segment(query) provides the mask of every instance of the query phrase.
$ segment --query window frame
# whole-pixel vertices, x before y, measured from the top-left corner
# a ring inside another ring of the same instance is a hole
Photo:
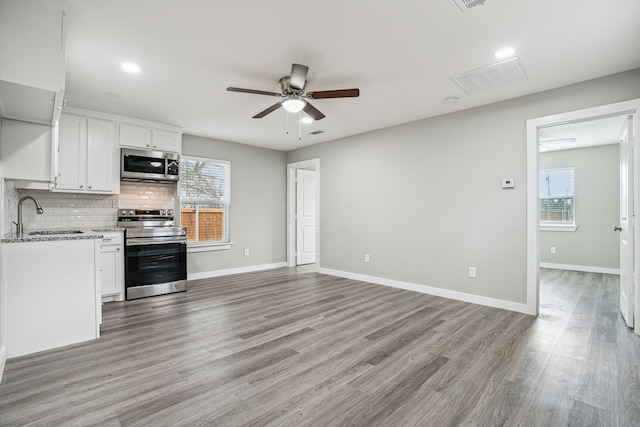
[[[573,232],[577,230],[576,213],[576,190],[575,167],[561,167],[559,168],[539,169],[538,174],[538,182],[540,182],[540,175],[545,172],[564,171],[571,171],[572,175],[572,185],[573,189],[571,197],[572,209],[572,223],[543,223],[543,221],[540,217],[541,203],[542,198],[540,195],[540,188],[538,191],[538,223],[540,231],[550,231]]]
[[[223,225],[224,229],[223,234],[226,234],[227,240],[215,240],[191,242],[187,242],[187,253],[209,251],[226,250],[232,247],[230,221],[231,199],[231,161],[204,157],[185,155],[181,155],[180,160],[222,164],[226,165],[225,170],[225,179],[228,181],[225,187],[228,191],[225,200],[220,203],[225,205],[223,219]],[[183,201],[182,196],[182,189],[183,181],[181,178],[179,181],[178,195],[180,211],[180,218],[182,218]],[[182,163],[180,169],[182,174]]]

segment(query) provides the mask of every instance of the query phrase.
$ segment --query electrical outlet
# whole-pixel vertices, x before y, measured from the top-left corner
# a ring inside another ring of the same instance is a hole
[[[370,263],[370,254],[365,254],[364,257],[364,262],[366,263]]]
[[[551,247],[550,249],[550,253],[552,254],[556,254],[556,247]]]
[[[245,257],[250,255],[250,250],[248,249],[244,249],[244,255]]]
[[[469,277],[472,278],[476,278],[476,267],[472,266],[470,266],[469,269]]]

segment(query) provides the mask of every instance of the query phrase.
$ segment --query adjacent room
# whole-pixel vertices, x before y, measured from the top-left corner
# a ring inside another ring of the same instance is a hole
[[[376,5],[360,0],[311,4],[285,0],[278,2],[22,0],[0,0],[0,296],[0,426],[44,425],[165,426],[279,426],[640,425],[640,287],[638,283],[640,228],[635,225],[640,185],[638,138],[640,102],[640,2],[635,0],[507,2],[503,0],[402,1]]]

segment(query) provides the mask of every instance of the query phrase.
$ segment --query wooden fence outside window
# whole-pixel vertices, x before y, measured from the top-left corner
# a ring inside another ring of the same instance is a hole
[[[223,208],[181,208],[181,225],[187,228],[187,242],[193,242],[218,241],[223,241],[224,220],[223,213]]]

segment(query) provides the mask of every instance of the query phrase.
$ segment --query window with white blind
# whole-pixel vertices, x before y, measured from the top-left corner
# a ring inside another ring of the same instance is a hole
[[[540,170],[539,175],[539,201],[540,223],[541,229],[546,230],[554,230],[573,231],[576,229],[575,216],[575,204],[574,193],[575,185],[573,168],[564,168],[562,169]]]
[[[189,247],[205,247],[230,243],[229,230],[230,175],[230,162],[226,161],[185,156],[180,159],[180,187],[181,225],[187,228],[187,240]]]

